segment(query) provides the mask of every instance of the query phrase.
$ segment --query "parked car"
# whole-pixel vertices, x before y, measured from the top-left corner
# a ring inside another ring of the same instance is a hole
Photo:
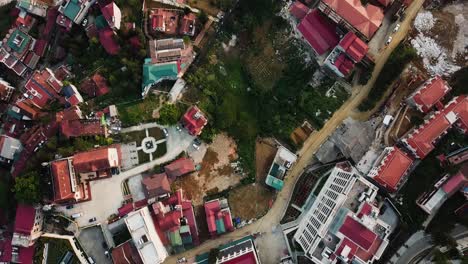
[[[96,217],[91,218],[89,219],[89,223],[95,222],[96,221]]]
[[[102,247],[107,250],[108,248],[108,247],[107,243],[103,241],[102,243]]]
[[[195,138],[192,144],[193,147],[197,150],[199,150],[202,143],[198,138]]]
[[[168,131],[165,127],[163,130],[163,132],[165,136],[166,137],[170,136],[169,135]]]
[[[71,218],[74,219],[81,217],[83,214],[81,211],[80,213],[76,213],[71,215]]]
[[[386,45],[388,45],[392,42],[393,38],[391,35],[387,40],[385,44]]]
[[[181,132],[182,130],[181,126],[179,125],[177,125],[176,128],[177,131]]]
[[[72,204],[69,205],[68,206],[67,204],[66,209],[70,209],[74,208],[74,205]]]
[[[395,33],[399,30],[401,25],[400,24],[396,24],[395,28],[393,29],[393,33]]]

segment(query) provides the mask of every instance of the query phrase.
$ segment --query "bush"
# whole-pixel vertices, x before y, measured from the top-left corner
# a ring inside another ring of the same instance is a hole
[[[13,190],[14,191],[16,200],[21,203],[31,204],[38,203],[41,197],[41,193],[39,183],[39,175],[36,171],[31,171],[15,179],[15,184]]]
[[[373,109],[378,101],[380,100],[385,92],[395,79],[400,76],[406,65],[408,63],[415,58],[416,58],[417,54],[414,49],[403,44],[400,44],[392,53],[383,68],[374,85],[370,91],[368,96],[358,107],[360,111],[367,111]]]
[[[173,125],[177,124],[182,114],[181,110],[175,105],[173,104],[165,104],[159,111],[160,116],[157,122],[163,125]]]

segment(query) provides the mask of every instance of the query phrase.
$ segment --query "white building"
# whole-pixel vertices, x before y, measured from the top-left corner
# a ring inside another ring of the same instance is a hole
[[[168,253],[165,248],[161,240],[158,235],[153,222],[149,211],[147,207],[141,209],[131,213],[125,218],[125,222],[128,229],[142,261],[145,264],[157,264],[161,263],[168,257]]]
[[[284,184],[283,180],[287,171],[291,168],[293,163],[297,160],[297,156],[286,148],[280,145],[278,149],[265,181],[267,185],[272,187],[277,190],[281,190]]]
[[[388,243],[387,238],[393,228],[379,218],[379,210],[376,200],[378,188],[359,175],[355,169],[348,162],[338,163],[333,170],[311,208],[302,219],[295,235],[294,239],[303,249],[307,257],[316,263],[354,263],[370,263],[380,258]]]

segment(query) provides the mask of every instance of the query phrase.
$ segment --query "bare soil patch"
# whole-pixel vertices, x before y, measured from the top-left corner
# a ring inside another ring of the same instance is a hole
[[[263,138],[256,141],[256,151],[255,155],[256,159],[256,179],[257,183],[262,184],[264,183],[269,169],[274,159],[277,150],[275,142],[272,138]]]
[[[228,198],[229,203],[233,217],[239,217],[244,220],[249,220],[254,218],[258,219],[267,213],[274,199],[274,193],[262,185],[263,184],[256,183],[248,185],[242,186],[231,191]]]
[[[234,169],[229,164],[238,158],[237,153],[237,147],[234,140],[225,134],[219,134],[214,138],[213,143],[209,145],[205,155],[201,164],[201,170],[190,175],[185,176],[177,180],[174,184],[176,188],[182,188],[185,192],[192,200],[195,205],[203,205],[203,198],[207,195],[212,195],[239,184],[242,176],[234,173]]]

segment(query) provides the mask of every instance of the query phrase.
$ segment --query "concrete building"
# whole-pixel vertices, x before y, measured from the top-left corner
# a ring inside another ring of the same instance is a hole
[[[14,90],[15,90],[15,88],[1,78],[0,79],[0,101],[4,101],[7,102],[10,100]]]
[[[127,217],[124,220],[132,239],[133,243],[135,246],[141,259],[143,264],[157,264],[162,263],[168,257],[168,253],[165,248],[156,230],[148,208],[146,207],[139,210],[129,213]]]
[[[304,251],[306,257],[317,263],[371,263],[381,257],[388,244],[388,237],[393,229],[391,225],[385,222],[381,217],[379,203],[376,199],[378,188],[361,176],[350,163],[344,162],[336,165],[317,197],[315,202],[302,219],[294,236],[294,240]]]
[[[284,184],[283,180],[287,172],[291,167],[296,160],[297,160],[297,156],[284,147],[280,145],[277,151],[274,159],[267,176],[265,182],[268,186],[272,187],[277,190],[281,190]]]
[[[43,221],[44,217],[40,206],[34,206],[22,204],[18,204],[16,212],[15,223],[14,231],[12,239],[12,245],[26,248],[32,246],[35,242],[42,234],[42,229]]]

